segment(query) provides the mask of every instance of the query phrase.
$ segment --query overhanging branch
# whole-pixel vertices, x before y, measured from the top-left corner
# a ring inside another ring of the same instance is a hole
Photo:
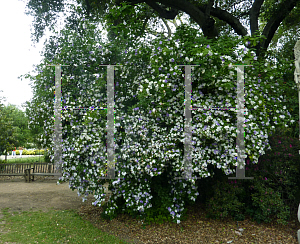
[[[252,6],[252,7],[249,12],[250,22],[250,27],[252,37],[259,29],[258,26],[258,18],[262,4],[263,4],[264,0],[255,0],[255,1]]]
[[[220,7],[213,8],[213,6],[210,10],[210,14],[214,17],[219,18],[217,19],[222,20],[229,24],[235,31],[238,35],[242,35],[243,36],[247,35],[247,29],[240,23],[239,19],[233,16],[233,15],[226,11],[219,8]],[[207,4],[203,5],[198,7],[201,11],[205,11],[207,7]]]
[[[171,19],[174,20],[178,13],[178,9],[172,7],[170,11],[165,9],[161,6],[156,3],[155,1],[147,0],[144,2],[146,3],[158,13],[161,18],[167,19]]]
[[[289,14],[297,4],[300,0],[286,0],[282,2],[281,2],[278,8],[281,11],[279,11],[272,16],[266,25],[263,31],[262,35],[263,35],[267,38],[261,43],[260,47],[261,49],[266,50],[270,43],[276,31],[286,16],[290,15]]]

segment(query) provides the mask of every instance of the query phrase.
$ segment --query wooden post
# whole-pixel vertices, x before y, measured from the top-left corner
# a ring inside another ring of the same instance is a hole
[[[299,126],[299,141],[300,139],[300,38],[296,43],[294,48],[295,62],[295,70],[294,74],[295,80],[296,83],[298,88],[299,106],[299,122],[298,120]],[[299,202],[298,212],[298,214],[297,212],[299,223],[300,221],[300,204]],[[297,233],[298,241],[299,244],[300,244],[300,228]],[[300,151],[299,149],[299,153],[300,155]]]

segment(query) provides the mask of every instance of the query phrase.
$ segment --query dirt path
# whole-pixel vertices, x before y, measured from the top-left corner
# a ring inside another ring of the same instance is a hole
[[[17,212],[30,210],[31,207],[33,211],[40,209],[47,212],[47,209],[52,207],[57,210],[78,209],[91,203],[94,199],[93,195],[90,194],[87,198],[88,201],[82,202],[82,197],[77,195],[77,190],[72,191],[69,187],[69,183],[63,183],[59,185],[56,184],[57,180],[53,179],[43,179],[42,177],[36,181],[28,183],[25,182],[24,178],[18,177],[14,177],[14,179],[6,180],[0,179],[0,211],[4,208],[10,208],[9,212],[13,211],[17,211]]]

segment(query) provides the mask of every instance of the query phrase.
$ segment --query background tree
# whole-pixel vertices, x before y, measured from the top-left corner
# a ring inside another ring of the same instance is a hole
[[[4,104],[2,104],[2,100],[5,98],[1,98],[0,105],[0,151],[0,155],[4,155],[3,154],[7,155],[7,152],[11,151],[13,148],[18,142],[16,138],[16,129],[17,128],[13,127],[13,123],[12,119],[10,115],[10,111],[6,108]]]

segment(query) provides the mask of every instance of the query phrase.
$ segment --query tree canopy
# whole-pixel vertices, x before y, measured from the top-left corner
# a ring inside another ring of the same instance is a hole
[[[113,32],[120,34],[122,32],[127,33],[138,25],[142,27],[135,32],[136,35],[143,35],[147,27],[148,21],[160,19],[168,26],[167,20],[173,20],[185,13],[190,17],[190,22],[197,25],[202,32],[206,38],[217,38],[226,29],[234,35],[240,36],[244,36],[248,35],[252,37],[258,35],[266,37],[259,43],[250,43],[256,51],[257,56],[263,56],[265,52],[272,42],[274,47],[278,40],[282,35],[284,31],[299,31],[300,15],[300,0],[257,0],[253,1],[237,0],[228,0],[224,1],[214,0],[161,0],[157,1],[147,0],[76,0],[77,4],[81,4],[85,12],[86,17],[95,20],[105,22],[110,26],[114,26],[109,32],[109,36],[113,37]],[[64,11],[67,3],[63,0],[44,0],[43,2],[36,0],[29,0],[27,6],[29,10],[27,13],[35,17],[34,27],[35,31],[33,35],[37,42],[43,35],[44,31],[47,26],[52,28],[57,21],[57,14]],[[114,10],[116,6],[123,6],[123,11],[121,15],[114,15]],[[125,7],[124,3],[131,5],[132,8]],[[246,27],[251,30],[249,34]]]

